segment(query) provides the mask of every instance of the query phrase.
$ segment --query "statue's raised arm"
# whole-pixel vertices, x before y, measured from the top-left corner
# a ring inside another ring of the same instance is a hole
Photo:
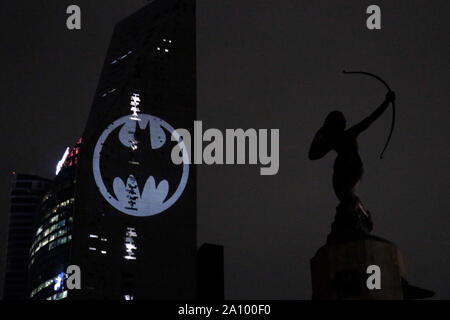
[[[388,108],[389,104],[395,101],[395,94],[393,91],[389,91],[386,95],[386,97],[382,104],[373,112],[359,123],[353,126],[347,130],[349,134],[350,134],[356,137],[357,136],[364,131],[369,128],[371,124],[377,120],[386,110]]]

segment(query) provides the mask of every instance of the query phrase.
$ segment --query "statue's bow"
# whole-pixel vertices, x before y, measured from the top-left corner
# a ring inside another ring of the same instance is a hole
[[[385,145],[380,155],[381,160],[383,157],[384,153],[388,146],[392,136],[395,124],[395,116],[396,112],[395,101],[392,101],[392,119],[390,131]],[[345,71],[344,69],[343,73],[346,74],[364,74],[375,78],[385,85],[385,87],[390,91],[392,91],[388,84],[383,79],[376,75],[368,72],[360,71]]]

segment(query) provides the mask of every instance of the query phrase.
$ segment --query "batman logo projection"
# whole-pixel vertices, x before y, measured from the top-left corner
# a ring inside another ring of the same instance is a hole
[[[162,212],[174,204],[181,195],[186,185],[189,174],[189,160],[184,143],[173,127],[163,120],[157,117],[145,114],[139,114],[140,121],[133,120],[128,116],[123,117],[109,125],[99,138],[94,151],[93,162],[93,171],[95,180],[100,191],[106,200],[119,211],[134,216],[151,216]],[[171,158],[172,151],[178,144],[179,152],[182,152],[183,164],[175,165]],[[175,141],[170,140],[173,135]]]

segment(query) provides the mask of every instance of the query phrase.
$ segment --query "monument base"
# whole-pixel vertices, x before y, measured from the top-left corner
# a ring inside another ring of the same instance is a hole
[[[320,248],[311,260],[311,271],[312,277],[313,299],[325,300],[404,300],[404,280],[406,276],[404,261],[397,247],[393,243],[378,237],[366,236],[359,239],[334,243],[329,243]],[[367,285],[367,279],[372,275],[367,273],[367,268],[373,264],[380,268],[381,289],[369,289]]]

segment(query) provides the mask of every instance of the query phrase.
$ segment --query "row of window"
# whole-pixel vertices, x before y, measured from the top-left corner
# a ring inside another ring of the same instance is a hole
[[[102,94],[101,97],[105,97],[109,94],[114,92],[117,90],[114,88],[112,89],[107,91]]]
[[[51,194],[53,193],[49,192],[45,194],[41,202],[42,203],[43,203],[47,200],[53,195]]]
[[[60,213],[51,218],[49,221],[50,224],[57,222],[60,218],[64,216],[65,213]],[[39,237],[35,240],[35,242],[40,240],[41,239],[43,235],[41,233],[43,230],[43,225],[41,225],[36,232],[36,236],[38,236],[40,235],[40,239]],[[47,228],[46,231],[48,230]],[[46,236],[45,234],[44,236]]]
[[[50,251],[52,249],[57,246],[61,244],[62,243],[57,244],[53,242],[57,239],[64,235],[69,231],[71,230],[71,226],[69,226],[57,231],[57,232],[45,238],[37,245],[35,249],[34,248],[30,254],[32,258],[40,249],[48,244],[49,244],[48,250]],[[65,222],[65,220],[64,220],[60,222]],[[56,242],[57,242],[61,240],[57,240]]]
[[[57,212],[61,209],[64,208],[69,205],[74,203],[75,199],[74,198],[70,198],[70,199],[64,201],[55,206],[54,208],[46,213],[44,219],[48,219],[48,217]]]
[[[65,207],[73,203],[74,203],[75,198],[74,200],[74,198],[70,198],[70,199],[64,201],[60,203],[51,210],[51,213],[55,213],[60,209]]]
[[[46,237],[53,232],[62,227],[66,225],[66,218],[62,220],[53,224],[43,232],[40,233],[35,240],[32,245],[30,250],[32,256],[42,247],[46,245],[49,241],[49,239],[43,237]],[[68,222],[72,222],[73,218],[69,216],[68,221]]]
[[[49,251],[56,247],[66,243],[70,241],[72,237],[72,235],[68,235],[68,236],[63,237],[49,244],[49,248],[48,249]]]
[[[89,250],[92,251],[97,251],[97,248],[95,247],[89,247]],[[105,250],[98,250],[102,253],[100,254],[107,254],[107,251]]]
[[[64,244],[72,240],[72,235],[70,234],[68,235],[58,239],[53,242],[50,242],[49,245],[48,249],[49,251],[56,247]],[[35,257],[32,257],[32,258],[30,261],[28,268],[30,268],[34,262],[35,261]]]
[[[115,64],[116,63],[120,60],[124,59],[125,58],[133,52],[130,50],[131,51],[127,51],[129,52],[125,54],[118,58],[113,60],[111,63],[111,64]]]
[[[54,278],[50,278],[52,279],[49,279],[40,284],[39,286],[32,290],[30,294],[30,298],[31,298],[41,291],[49,286],[54,283]]]
[[[67,214],[65,212],[54,215],[49,221],[50,224],[53,224],[43,232],[43,225],[39,226],[38,231],[37,229],[36,234],[37,238],[34,241],[31,247],[30,251],[31,251],[38,241],[39,242],[44,237],[55,230],[59,227],[60,227],[65,224],[59,225],[62,223],[56,224],[56,222]],[[69,217],[67,222],[72,223],[73,222],[73,218]],[[70,202],[73,198],[68,200]]]
[[[64,214],[65,213],[61,213],[57,214],[50,219],[49,222],[51,224],[57,222],[61,216],[62,217]]]
[[[98,239],[99,237],[98,235],[94,234],[90,234],[89,237],[91,238]],[[103,242],[107,242],[107,238],[100,237],[100,240]]]

